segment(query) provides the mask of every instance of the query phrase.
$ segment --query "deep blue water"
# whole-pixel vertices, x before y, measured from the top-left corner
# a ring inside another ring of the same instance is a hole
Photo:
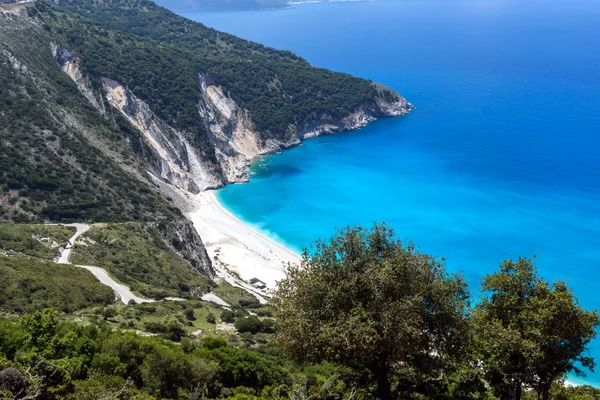
[[[184,14],[218,29],[277,48],[292,50],[315,65],[370,78],[396,89],[418,108],[407,117],[378,121],[361,130],[307,141],[301,146],[256,162],[250,184],[229,186],[219,192],[221,201],[238,216],[298,250],[316,238],[330,236],[336,227],[354,223],[369,225],[374,221],[387,221],[401,237],[409,238],[427,252],[446,257],[449,270],[463,271],[475,292],[483,275],[492,272],[503,259],[537,255],[536,263],[545,278],[568,280],[585,308],[600,307],[600,53],[597,40],[600,36],[600,3],[596,0],[422,0],[390,1],[383,2],[310,4],[283,11]],[[590,374],[586,381],[600,387],[600,373]],[[600,341],[594,342],[593,351],[600,365]]]

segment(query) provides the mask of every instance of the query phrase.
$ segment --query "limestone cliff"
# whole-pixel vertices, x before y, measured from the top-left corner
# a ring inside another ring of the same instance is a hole
[[[263,139],[253,124],[250,113],[246,110],[242,109],[229,97],[224,94],[223,88],[211,82],[210,78],[200,75],[201,94],[200,107],[200,113],[205,121],[221,167],[224,175],[224,183],[236,183],[248,181],[248,168],[250,161],[260,155],[277,152],[287,148],[299,145],[302,140],[316,137],[325,134],[332,134],[344,131],[359,129],[375,119],[383,117],[404,115],[414,107],[401,96],[380,85],[375,86],[380,90],[387,90],[391,95],[390,101],[379,98],[375,104],[364,105],[351,114],[341,119],[336,119],[326,114],[301,127],[290,125],[285,140]]]
[[[212,279],[216,276],[212,264],[201,239],[191,221],[184,219],[181,220],[172,221],[169,223],[163,223],[159,224],[158,229],[168,245],[190,263],[193,269],[203,275]]]
[[[73,53],[66,49],[61,47],[55,43],[51,43],[51,49],[57,63],[62,70],[64,72],[74,81],[78,89],[83,95],[103,116],[106,112],[101,94],[94,91],[88,78],[83,75],[80,69],[79,59],[73,55]]]
[[[103,94],[93,91],[89,81],[80,71],[78,58],[66,49],[53,44],[52,51],[60,68],[71,77],[81,92],[102,115],[106,114],[104,99],[142,133],[148,152],[143,155],[143,161],[148,172],[152,175],[175,187],[192,193],[196,193],[228,184],[248,181],[248,168],[252,160],[261,155],[277,152],[300,144],[303,140],[323,135],[358,129],[378,118],[407,114],[413,107],[403,97],[380,85],[373,84],[378,90],[387,92],[387,97],[380,97],[373,103],[362,105],[354,112],[342,118],[335,118],[325,113],[303,126],[290,125],[281,139],[264,138],[256,128],[249,111],[242,108],[224,92],[223,88],[205,75],[199,74],[198,111],[203,120],[216,156],[218,165],[202,157],[203,152],[191,145],[185,134],[161,120],[145,102],[135,96],[122,84],[106,77],[101,78]]]
[[[141,132],[146,143],[152,151],[145,161],[151,173],[178,187],[194,193],[208,189],[222,186],[220,174],[208,161],[202,160],[196,149],[191,146],[183,133],[171,127],[155,115],[146,103],[137,98],[125,87],[119,83],[107,78],[102,77],[101,81],[109,104],[120,112]]]

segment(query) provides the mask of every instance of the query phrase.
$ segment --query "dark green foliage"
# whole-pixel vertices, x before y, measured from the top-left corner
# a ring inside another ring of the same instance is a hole
[[[196,320],[193,309],[188,309],[187,311],[186,309],[185,315],[187,320],[192,321]]]
[[[215,324],[216,322],[216,318],[215,316],[212,312],[208,314],[206,319],[208,323]]]
[[[178,342],[185,336],[185,332],[181,325],[176,323],[164,324],[157,322],[147,322],[145,325],[145,329],[150,332],[155,333],[161,334],[161,336],[165,338],[173,341]]]
[[[247,299],[240,299],[238,302],[239,305],[244,308],[259,308],[261,305],[258,299],[254,297]]]
[[[499,397],[512,397],[519,400],[525,388],[533,388],[541,399],[549,400],[552,384],[561,380],[568,373],[584,376],[583,367],[593,371],[595,364],[588,352],[588,345],[597,334],[595,330],[600,326],[600,317],[596,311],[588,311],[582,308],[565,282],[557,281],[550,284],[538,276],[532,259],[520,258],[517,262],[509,260],[501,264],[498,272],[484,277],[482,288],[484,295],[475,312],[475,331],[483,367],[490,383]]]
[[[204,348],[198,350],[196,354],[206,358],[215,362],[219,365],[218,374],[219,379],[225,387],[233,388],[240,386],[248,387],[256,389],[261,389],[268,385],[272,385],[286,381],[286,372],[282,362],[248,351],[227,346],[228,347],[219,347],[211,351]]]
[[[54,307],[63,312],[71,312],[85,307],[108,304],[114,302],[115,296],[112,290],[98,281],[89,271],[71,265],[57,264],[50,262],[44,262],[28,258],[0,256],[0,309],[12,312],[22,312],[42,309],[46,307]]]
[[[241,318],[235,321],[235,328],[241,333],[249,332],[255,334],[261,332],[269,333],[273,333],[273,320],[268,319],[264,320],[260,320],[255,316],[248,316],[250,317]]]
[[[0,319],[0,371],[12,365],[18,372],[9,369],[10,381],[20,385],[18,373],[25,375],[25,396],[40,392],[43,399],[95,399],[102,398],[149,399],[149,395],[161,398],[193,398],[194,394],[208,398],[226,397],[235,393],[256,393],[267,398],[277,398],[276,392],[283,396],[298,382],[297,389],[307,396],[311,390],[315,395],[324,389],[319,387],[335,373],[330,365],[313,369],[323,377],[319,386],[315,377],[310,380],[304,378],[306,366],[300,369],[277,357],[266,356],[247,349],[232,348],[224,339],[205,338],[200,347],[185,339],[180,346],[160,338],[139,336],[112,330],[105,325],[83,326],[57,320],[55,311],[48,310],[24,316],[20,322]],[[326,391],[330,396],[312,398],[338,400],[347,399],[348,388],[332,379],[332,389]],[[0,379],[5,376],[0,372]]]
[[[447,274],[443,261],[418,251],[414,245],[397,239],[392,230],[384,225],[374,225],[372,229],[349,227],[340,230],[330,240],[317,240],[312,251],[304,253],[301,264],[288,266],[286,279],[279,282],[273,300],[274,314],[277,320],[276,339],[283,353],[302,361],[328,361],[340,363],[359,375],[368,371],[366,378],[377,385],[377,396],[382,399],[392,399],[394,391],[391,384],[392,377],[410,376],[419,380],[419,375],[431,376],[443,372],[453,358],[465,357],[468,332],[468,290],[462,276]]]
[[[134,160],[125,140],[124,134],[117,125],[103,118],[80,93],[72,80],[58,68],[50,51],[51,35],[37,25],[30,22],[12,20],[4,16],[0,24],[1,50],[6,46],[15,57],[28,66],[20,71],[11,67],[3,68],[0,78],[0,108],[3,112],[0,127],[0,197],[7,201],[0,218],[13,222],[45,221],[111,221],[155,219],[162,217],[177,218],[179,211],[162,199],[142,171],[130,166]],[[11,62],[5,52],[0,50],[0,64],[11,66]]]
[[[223,310],[221,314],[221,320],[222,322],[231,323],[235,321],[235,314],[233,311],[229,310]]]
[[[38,12],[59,36],[62,43],[81,57],[84,68],[92,77],[107,76],[129,86],[132,92],[147,102],[156,113],[169,123],[198,135],[200,146],[207,143],[203,124],[197,111],[200,86],[199,74],[225,88],[225,92],[244,108],[249,110],[264,139],[271,137],[282,138],[289,134],[290,125],[299,127],[326,114],[336,118],[345,117],[362,106],[373,106],[380,93],[370,82],[347,75],[314,68],[304,60],[287,51],[279,51],[210,29],[201,24],[187,20],[146,0],[94,2],[90,0],[69,0],[60,2],[60,6],[43,6],[52,10],[52,16],[48,11]],[[64,10],[78,13],[94,22],[96,26],[62,15]]]
[[[71,227],[16,224],[1,223],[0,226],[0,249],[10,253],[17,253],[47,260],[51,260],[60,254],[59,248],[65,245],[69,239],[75,232],[75,228]],[[57,247],[52,247],[54,243]]]

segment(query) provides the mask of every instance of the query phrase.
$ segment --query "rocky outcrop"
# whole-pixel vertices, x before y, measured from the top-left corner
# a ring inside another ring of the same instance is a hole
[[[184,133],[170,126],[156,116],[146,103],[136,97],[125,87],[119,83],[110,79],[102,77],[102,82],[109,104],[122,113],[142,134],[145,142],[151,150],[151,154],[147,154],[144,161],[150,172],[179,188],[195,193],[212,188],[221,187],[223,183],[220,174],[211,163],[202,159],[197,149],[193,148],[186,138]]]
[[[170,247],[188,261],[194,270],[211,279],[215,278],[215,273],[210,259],[207,253],[200,237],[191,221],[187,219],[182,219],[158,224],[158,229],[161,235]]]
[[[322,135],[357,129],[378,118],[407,114],[414,106],[390,89],[374,84],[379,93],[386,93],[373,103],[364,105],[351,114],[341,119],[325,114],[302,126],[291,125],[282,139],[263,139],[253,123],[250,113],[225,94],[222,87],[216,84],[207,76],[200,74],[199,113],[203,120],[219,165],[203,158],[203,149],[194,148],[186,138],[186,134],[170,126],[159,118],[146,103],[131,93],[124,85],[105,77],[101,78],[104,94],[109,104],[120,112],[142,133],[146,151],[141,156],[148,172],[175,187],[193,193],[220,187],[228,183],[248,182],[248,168],[252,160],[261,155],[277,152],[298,145],[304,140]],[[55,44],[51,44],[53,54],[57,63],[75,82],[80,91],[101,114],[106,115],[103,95],[94,91],[88,79],[81,72],[78,57],[68,50]]]
[[[142,134],[147,151],[141,156],[149,173],[178,188],[193,193],[220,187],[228,183],[248,182],[248,168],[252,160],[261,155],[277,152],[300,144],[302,140],[360,128],[377,118],[404,115],[414,107],[401,96],[389,89],[377,84],[373,84],[380,95],[375,102],[361,106],[354,113],[338,119],[325,113],[312,121],[301,126],[290,125],[285,135],[280,139],[263,139],[253,123],[250,113],[225,94],[223,88],[215,83],[207,76],[200,74],[199,113],[204,122],[218,162],[218,166],[203,158],[202,149],[196,149],[190,144],[184,133],[170,126],[159,118],[146,103],[134,95],[120,83],[105,77],[101,78],[104,94],[109,104],[123,114]],[[81,72],[78,57],[68,50],[55,44],[51,44],[53,54],[57,63],[75,82],[80,91],[101,114],[106,115],[102,94],[94,91],[88,79]]]
[[[63,72],[70,76],[76,85],[78,89],[82,94],[102,115],[106,115],[106,112],[102,98],[102,94],[94,91],[88,78],[81,73],[79,58],[75,56],[72,52],[67,49],[61,47],[55,43],[51,43],[51,49],[57,63]]]
[[[200,76],[200,83],[202,94],[199,104],[200,114],[204,120],[219,163],[222,169],[226,183],[248,181],[247,173],[249,162],[257,156],[265,152],[258,133],[255,128],[248,111],[242,109],[231,99],[224,95],[221,87],[213,84],[205,77]]]
[[[383,117],[404,115],[414,107],[401,96],[391,90],[380,85],[375,85],[377,90],[387,94],[387,100],[383,97],[377,99],[375,103],[363,106],[351,114],[341,119],[337,119],[325,114],[301,127],[290,126],[284,140],[269,139],[263,140],[253,123],[249,112],[241,108],[229,97],[224,94],[222,87],[215,84],[208,77],[200,75],[201,99],[199,103],[200,114],[205,121],[211,142],[214,146],[217,157],[223,172],[225,183],[236,183],[248,181],[248,166],[253,159],[260,155],[277,152],[300,144],[304,140],[326,134],[332,134],[361,128],[373,120]]]

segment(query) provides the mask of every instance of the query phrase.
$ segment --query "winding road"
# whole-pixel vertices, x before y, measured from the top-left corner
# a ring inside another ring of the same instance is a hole
[[[132,300],[139,304],[144,303],[156,302],[156,300],[143,298],[137,296],[126,286],[117,282],[111,278],[107,271],[102,268],[93,266],[75,265],[78,267],[86,269],[92,273],[101,283],[111,288],[124,304],[128,304]],[[76,233],[70,238],[66,247],[62,252],[60,257],[57,263],[62,264],[70,264],[69,259],[77,238],[89,230],[90,226],[85,224],[77,223],[71,224],[63,224],[63,226],[76,227]],[[202,300],[212,302],[222,306],[229,306],[229,304],[217,296],[211,293],[208,293],[202,296]],[[176,298],[167,298],[167,300],[184,300]]]

